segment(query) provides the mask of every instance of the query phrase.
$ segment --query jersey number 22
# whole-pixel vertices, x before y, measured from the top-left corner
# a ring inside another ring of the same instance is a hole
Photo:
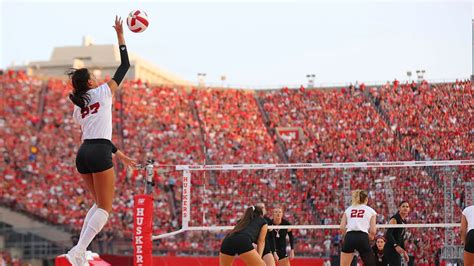
[[[353,218],[363,218],[363,216],[365,212],[366,211],[362,209],[362,210],[353,209],[352,211],[351,209],[351,213],[350,217]]]

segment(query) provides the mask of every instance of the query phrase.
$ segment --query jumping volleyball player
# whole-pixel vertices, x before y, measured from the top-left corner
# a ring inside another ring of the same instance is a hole
[[[112,135],[112,101],[114,93],[124,77],[130,66],[127,51],[124,40],[122,22],[121,18],[116,17],[114,26],[118,39],[121,62],[112,80],[99,86],[94,76],[85,68],[71,70],[68,74],[72,82],[73,92],[69,96],[74,105],[73,119],[81,126],[83,142],[76,155],[76,166],[93,197],[95,202],[86,215],[78,243],[65,255],[73,266],[83,266],[86,262],[85,251],[93,239],[101,230],[107,221],[112,208],[112,203],[115,190],[115,179],[112,160],[112,153],[116,153],[126,166],[134,166],[136,162],[117,150],[111,141]]]
[[[368,200],[368,195],[366,191],[358,189],[352,192],[352,206],[348,207],[344,212],[341,220],[340,229],[344,237],[341,253],[341,266],[350,266],[353,259],[355,249],[359,252],[361,258],[366,266],[375,266],[375,259],[369,240],[374,238],[376,231],[376,212],[371,207],[367,206]]]
[[[401,266],[401,256],[404,256],[405,262],[409,262],[409,257],[407,252],[405,249],[405,241],[404,237],[405,233],[405,228],[389,228],[386,234],[386,238],[387,242],[384,248],[384,256],[390,266]],[[406,219],[410,210],[408,202],[402,201],[398,207],[398,212],[392,216],[389,223],[392,224],[405,224],[407,223]]]
[[[461,222],[461,242],[464,243],[464,265],[474,265],[474,205],[465,208],[462,213]]]
[[[278,265],[289,266],[291,261],[294,257],[294,238],[291,229],[272,229],[271,233],[275,241],[275,246],[271,248],[272,252],[276,252],[275,258],[278,262]],[[273,213],[272,225],[291,225],[287,220],[283,219],[283,209],[280,205],[274,208]],[[286,238],[287,234],[289,236],[290,244],[290,248],[291,248],[289,256],[286,251],[287,245]]]
[[[275,247],[275,240],[273,236],[270,232],[272,231],[268,229],[267,234],[265,240],[265,245],[264,250],[262,255],[262,259],[264,260],[266,266],[275,266],[275,261],[278,261],[278,257],[276,253],[277,252],[272,252],[271,247]],[[268,226],[272,224],[272,219],[266,215],[267,212],[264,203],[259,203],[255,205],[261,208],[262,208],[264,218],[267,222]]]
[[[266,220],[263,217],[263,209],[257,206],[251,206],[245,210],[243,216],[236,225],[225,238],[222,243],[219,255],[219,262],[220,266],[232,266],[236,254],[239,255],[242,260],[249,266],[265,266],[262,256],[265,243],[265,240],[268,228]],[[257,250],[253,247],[252,243],[257,243]]]

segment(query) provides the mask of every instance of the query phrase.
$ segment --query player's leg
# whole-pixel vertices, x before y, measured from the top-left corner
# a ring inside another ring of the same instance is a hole
[[[268,253],[264,255],[263,258],[264,261],[266,266],[275,266],[275,260],[272,254],[270,253]]]
[[[376,262],[375,255],[370,245],[369,237],[368,234],[363,233],[359,233],[358,236],[358,244],[357,251],[358,251],[363,262],[365,266],[375,266]]]
[[[290,262],[289,257],[287,257],[280,259],[278,262],[278,266],[290,266]]]
[[[219,265],[222,266],[232,266],[233,262],[235,257],[233,256],[227,255],[220,252],[219,255]]]
[[[91,217],[84,232],[77,245],[76,245],[81,251],[86,249],[87,246],[91,243],[94,238],[102,229],[108,220],[109,214],[112,209],[112,202],[114,197],[115,191],[115,176],[113,167],[109,169],[98,173],[93,173],[93,181],[96,194],[97,204],[98,207],[94,214]]]
[[[94,203],[89,210],[86,215],[84,219],[83,224],[80,235],[81,238],[85,230],[90,219],[95,212],[97,208],[96,201],[96,197],[93,180],[93,177],[91,173],[88,174],[81,174],[81,176],[83,180],[86,184],[86,186],[89,192],[92,196],[94,200]]]
[[[349,253],[341,252],[341,256],[340,265],[343,266],[350,266],[354,256],[354,253]]]
[[[253,249],[249,251],[241,254],[239,255],[241,259],[245,262],[247,266],[265,266],[265,262],[263,260],[260,256],[258,252],[254,249]]]
[[[112,205],[115,193],[115,175],[113,167],[107,170],[97,173],[93,173],[93,181],[96,194],[97,204],[99,208],[104,210],[109,213],[110,213],[112,209]]]

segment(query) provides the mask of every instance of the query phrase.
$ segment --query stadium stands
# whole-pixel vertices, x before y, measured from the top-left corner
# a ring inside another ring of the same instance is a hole
[[[474,156],[473,129],[473,89],[470,81],[442,84],[400,84],[396,82],[377,87],[367,86],[331,89],[251,91],[207,89],[186,89],[151,85],[138,81],[127,81],[114,100],[114,141],[126,154],[143,162],[150,158],[163,165],[211,163],[215,164],[252,163],[319,162],[430,160],[470,159]],[[0,162],[0,203],[78,232],[86,210],[92,203],[75,169],[75,154],[80,142],[80,129],[71,119],[72,105],[67,98],[71,86],[60,80],[41,80],[21,74],[10,72],[0,76],[0,150],[3,156]],[[266,202],[270,206],[276,201],[286,206],[286,215],[294,224],[338,224],[343,207],[342,171],[299,171],[221,172],[208,175],[193,173],[193,189],[206,194],[193,195],[193,216],[200,218],[190,223],[197,225],[227,225],[236,221],[239,208],[249,200]],[[419,169],[408,172],[402,169],[390,169],[383,172],[351,171],[351,186],[369,189],[375,210],[379,212],[379,223],[385,223],[393,212],[386,203],[384,187],[374,181],[385,176],[397,177],[392,183],[396,200],[407,199],[411,205],[410,222],[441,223],[445,214],[439,205],[443,198],[442,182],[448,173]],[[133,224],[132,218],[133,194],[143,192],[143,172],[123,169],[117,161],[117,190],[113,213],[105,230],[116,239],[131,239]],[[181,193],[180,173],[165,167],[157,171],[155,201],[154,234],[176,230],[181,223],[179,212]],[[187,233],[183,236],[162,240],[156,245],[165,252],[188,251],[195,254],[207,254],[218,249],[223,233]],[[433,263],[437,251],[442,245],[441,230],[412,231],[408,246],[419,262]],[[312,256],[325,254],[324,242],[326,235],[334,242],[339,241],[336,231],[301,230],[296,233],[298,240],[297,253]],[[474,181],[472,167],[458,168],[455,197],[457,218],[463,205],[462,184],[466,181]],[[276,127],[300,127],[306,137],[299,141],[279,141],[273,133]],[[240,196],[240,201],[234,201],[236,195]]]

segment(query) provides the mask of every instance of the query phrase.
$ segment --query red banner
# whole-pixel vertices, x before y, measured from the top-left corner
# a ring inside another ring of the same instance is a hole
[[[303,130],[299,127],[277,127],[276,130],[277,134],[279,137],[281,139],[287,142],[298,141],[300,141],[304,139],[304,137]]]
[[[194,266],[198,265],[213,266],[219,266],[219,260],[217,256],[209,257],[204,257],[190,256],[186,257],[172,256],[154,256],[154,265],[181,266]],[[323,266],[325,260],[321,258],[300,258],[296,257],[295,259],[291,261],[291,266]],[[127,256],[104,255],[103,257],[109,262],[113,265],[130,265],[131,261],[131,257]],[[239,258],[236,258],[233,264],[235,266],[243,266],[247,265]]]
[[[153,200],[151,196],[147,195],[136,195],[134,198],[134,235],[133,240],[134,250],[134,254],[133,258],[134,262],[134,266],[146,266],[153,265],[152,250],[152,222]]]

